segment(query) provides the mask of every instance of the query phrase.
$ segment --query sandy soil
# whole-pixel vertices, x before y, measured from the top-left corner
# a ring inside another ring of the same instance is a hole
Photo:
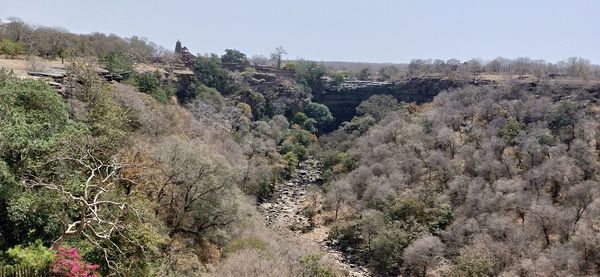
[[[60,59],[54,60],[48,60],[37,57],[34,57],[30,59],[26,59],[26,57],[17,57],[19,58],[13,59],[0,58],[0,67],[9,70],[13,70],[17,76],[22,77],[27,77],[27,71],[33,71],[51,73],[60,74],[66,72],[67,63],[65,60],[65,64],[62,64]]]

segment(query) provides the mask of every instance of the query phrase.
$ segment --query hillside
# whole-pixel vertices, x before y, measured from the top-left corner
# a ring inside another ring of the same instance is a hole
[[[16,20],[0,24],[0,125],[0,269],[20,268],[62,276],[546,276],[596,276],[600,274],[600,70],[584,58],[570,58],[556,64],[527,58],[484,60],[414,60],[406,65],[285,60],[285,48],[276,47],[271,59],[250,58],[237,49],[226,49],[224,54],[194,54],[178,40],[172,52],[143,39],[101,34],[73,34],[61,29],[34,26]]]

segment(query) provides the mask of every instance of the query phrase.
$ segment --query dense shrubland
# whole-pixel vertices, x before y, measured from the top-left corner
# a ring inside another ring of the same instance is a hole
[[[67,58],[69,63],[66,87],[60,94],[43,81],[21,79],[0,70],[0,264],[51,270],[61,276],[90,274],[144,276],[193,276],[207,273],[216,276],[334,276],[315,249],[302,242],[277,237],[261,224],[254,208],[256,203],[269,199],[278,186],[295,177],[299,161],[318,156],[324,167],[324,187],[311,193],[325,198],[312,212],[326,219],[313,224],[329,224],[331,242],[382,275],[503,276],[600,275],[600,242],[599,125],[597,95],[586,90],[570,91],[546,79],[554,76],[587,79],[598,77],[598,69],[583,59],[574,58],[554,64],[525,58],[462,62],[415,60],[405,67],[390,65],[334,71],[325,63],[283,60],[286,51],[279,46],[270,59],[283,76],[248,68],[239,72],[240,65],[269,63],[265,57],[248,58],[239,50],[227,49],[223,55],[209,54],[197,56],[192,66],[193,76],[175,77],[172,71],[135,72],[134,63],[172,59],[163,49],[139,38],[124,39],[104,34],[76,35],[61,29],[31,26],[15,19],[0,25],[0,51],[7,56],[38,55],[49,58]],[[357,106],[357,116],[331,133],[333,117],[326,106],[312,102],[312,90],[325,84],[339,84],[350,78],[381,81],[431,75],[475,80],[485,73],[536,77],[536,86],[469,87],[439,94],[432,103],[421,105],[399,103],[392,96],[376,95]],[[108,83],[97,76],[93,60],[127,80],[122,83]]]
[[[295,174],[296,165],[316,143],[316,136],[296,125],[290,125],[283,114],[290,109],[304,109],[303,105],[287,108],[296,101],[284,86],[279,90],[293,100],[271,99],[280,102],[278,111],[254,119],[251,106],[235,97],[239,91],[234,91],[227,97],[215,89],[194,80],[189,89],[195,92],[185,104],[189,110],[171,103],[174,87],[154,73],[135,73],[132,83],[138,88],[125,84],[108,84],[97,76],[94,63],[79,60],[69,67],[69,82],[62,96],[42,81],[21,80],[4,71],[0,77],[0,93],[3,100],[0,106],[0,152],[1,162],[0,211],[1,217],[0,264],[19,265],[41,269],[50,267],[67,272],[74,268],[63,268],[64,264],[76,265],[80,269],[105,274],[116,273],[130,275],[198,275],[219,264],[223,258],[235,260],[239,251],[248,251],[256,255],[255,266],[259,268],[272,257],[287,259],[289,264],[282,264],[283,276],[294,276],[297,272],[329,270],[311,255],[317,250],[295,245],[293,253],[279,244],[295,244],[274,239],[268,230],[261,230],[261,238],[253,237],[249,230],[256,227],[257,218],[252,205],[256,199],[268,198],[274,186]],[[224,262],[223,274],[238,274]],[[254,241],[244,247],[235,246],[246,240]]]
[[[3,53],[11,56],[23,54],[34,55],[51,58],[61,58],[86,57],[93,56],[104,59],[111,59],[117,56],[126,56],[127,58],[137,62],[149,62],[159,60],[168,56],[169,52],[163,48],[143,38],[138,37],[124,38],[119,37],[113,34],[108,35],[101,33],[85,34],[74,34],[63,28],[59,27],[54,27],[36,26],[28,24],[17,18],[9,18],[7,22],[0,22],[0,40],[3,40],[2,45],[14,45],[9,49],[4,49]]]
[[[323,153],[331,175],[327,197],[330,209],[343,219],[336,222],[331,238],[340,246],[368,260],[375,270],[383,274],[402,273],[420,276],[435,272],[453,276],[541,276],[596,275],[600,273],[600,236],[597,228],[600,209],[598,106],[596,96],[585,90],[567,93],[548,86],[541,86],[533,91],[511,86],[503,88],[471,87],[439,94],[432,103],[417,109],[401,104],[391,105],[380,96],[372,97],[358,108],[360,115],[321,141],[328,150]]]

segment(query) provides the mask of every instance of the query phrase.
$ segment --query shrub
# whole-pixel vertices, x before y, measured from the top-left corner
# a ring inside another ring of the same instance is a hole
[[[264,241],[257,237],[251,236],[249,237],[245,237],[232,240],[227,246],[224,251],[226,254],[230,254],[234,253],[238,251],[249,249],[254,249],[262,251],[266,251],[268,248],[268,244]]]
[[[321,256],[317,254],[312,254],[314,255],[309,255],[302,257],[300,261],[304,268],[304,272],[303,272],[302,276],[311,277],[336,277],[335,273],[332,268],[324,265],[320,262]]]
[[[101,63],[110,73],[115,74],[121,75],[124,79],[128,79],[134,71],[134,64],[132,58],[122,53],[118,52],[110,52],[101,58]]]
[[[67,249],[63,248],[59,248],[57,256],[52,266],[52,272],[55,276],[68,277],[91,277],[98,276],[96,272],[99,266],[95,265],[89,264],[82,260],[79,254],[75,248],[71,248]]]
[[[3,39],[0,43],[0,52],[6,55],[11,59],[16,57],[17,55],[24,54],[25,52],[23,44],[7,39]]]
[[[20,266],[33,269],[37,271],[46,269],[53,262],[54,258],[54,253],[48,249],[42,244],[41,240],[36,240],[36,242],[28,245],[27,247],[23,247],[22,245],[18,245],[14,247],[7,250],[7,255],[14,265]]]

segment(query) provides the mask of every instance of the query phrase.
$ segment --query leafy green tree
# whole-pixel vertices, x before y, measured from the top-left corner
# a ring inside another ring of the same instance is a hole
[[[343,83],[348,77],[348,73],[346,72],[330,72],[326,74],[331,78],[331,83],[334,85],[339,85]]]
[[[522,123],[512,117],[511,116],[501,128],[500,127],[499,134],[500,136],[510,142],[511,142],[518,136],[520,132],[524,130],[526,126]]]
[[[232,82],[231,77],[229,73],[226,69],[221,66],[221,60],[218,56],[214,55],[208,56],[198,56],[194,65],[194,71],[198,81],[207,86],[212,87],[223,93],[227,93],[231,92],[234,86]]]
[[[320,84],[321,80],[321,77],[325,76],[326,70],[324,66],[314,61],[301,60],[296,63],[295,73],[296,71],[296,78],[299,83],[304,85],[310,87]]]
[[[139,73],[134,75],[133,79],[139,91],[146,93],[150,95],[158,101],[163,103],[167,103],[169,99],[174,93],[174,88],[168,84],[161,84],[161,77],[159,72],[145,72],[143,73]]]
[[[565,100],[556,105],[552,111],[547,115],[547,120],[550,128],[553,130],[558,132],[563,131],[567,131],[570,135],[570,139],[573,140],[575,136],[575,126],[578,120],[580,112],[579,106],[574,102],[569,100]]]
[[[247,63],[247,55],[238,50],[234,49],[225,49],[225,54],[221,56],[221,61],[224,63],[243,64]]]
[[[315,125],[317,124],[316,120],[307,116],[305,113],[301,112],[296,112],[292,118],[291,122],[298,125],[304,129],[309,131],[310,132],[315,133],[317,130]]]
[[[266,100],[264,96],[260,93],[249,88],[245,88],[240,91],[240,100],[246,104],[250,105],[253,119],[260,119],[265,116],[265,112]]]
[[[305,108],[305,113],[308,117],[313,118],[316,122],[317,128],[321,131],[325,130],[333,121],[334,119],[328,107],[324,105],[319,103],[311,102]]]
[[[321,256],[317,254],[309,255],[305,256],[300,259],[300,263],[304,266],[304,271],[302,276],[309,277],[335,277],[336,275],[332,268],[326,266],[321,263]]]
[[[39,271],[47,269],[54,260],[55,254],[50,250],[44,246],[41,240],[37,240],[33,243],[30,243],[25,247],[18,245],[7,250],[6,253],[11,265],[15,265]]]
[[[117,74],[121,76],[125,79],[127,79],[135,72],[134,67],[134,62],[132,58],[128,55],[120,52],[111,52],[101,57],[101,63],[109,72],[113,74]]]
[[[59,94],[43,81],[21,80],[0,70],[0,140],[0,207],[0,232],[3,236],[0,240],[0,249],[5,249],[13,245],[30,242],[40,238],[45,244],[55,239],[60,227],[56,213],[61,210],[60,203],[52,192],[42,194],[35,190],[27,190],[21,182],[46,173],[41,168],[53,154],[63,148],[66,142],[77,144],[79,137],[86,133],[85,127],[70,120],[68,107]]]
[[[22,43],[17,42],[7,39],[3,39],[0,43],[0,52],[6,55],[10,58],[12,59],[16,57],[18,55],[23,54],[25,53],[25,49]]]

